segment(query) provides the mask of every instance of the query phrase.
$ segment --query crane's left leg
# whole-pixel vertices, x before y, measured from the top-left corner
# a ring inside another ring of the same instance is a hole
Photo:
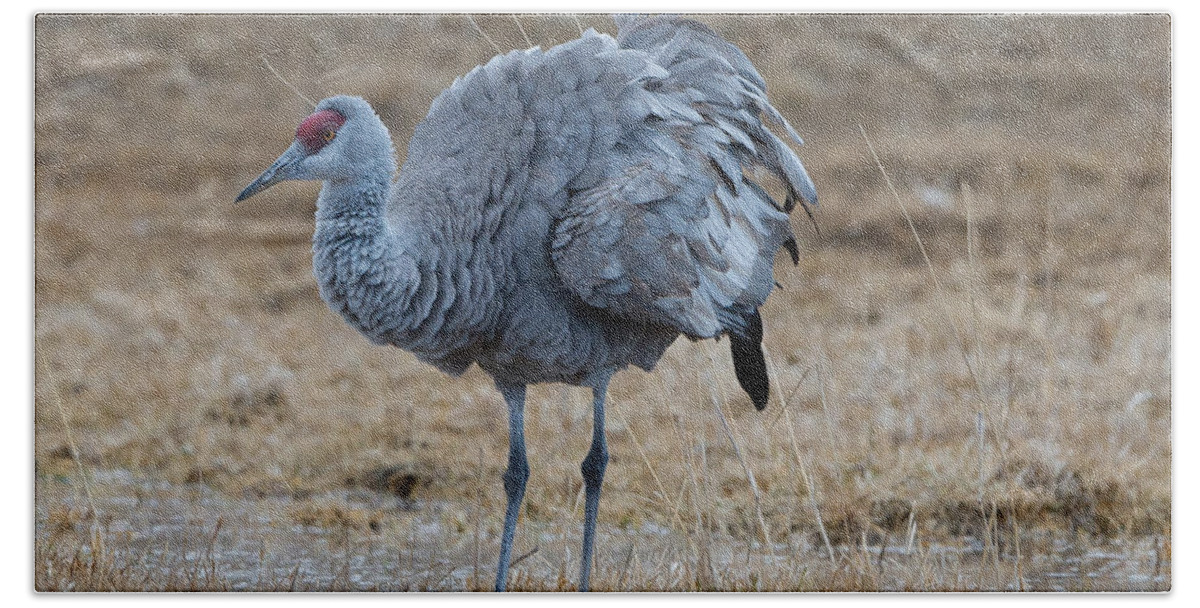
[[[585,485],[585,516],[581,571],[579,587],[580,591],[588,591],[592,563],[595,531],[601,488],[608,459],[608,454],[605,436],[605,413],[604,409],[608,379],[607,377],[593,388],[593,402],[594,416],[592,445],[581,466],[581,470]]]

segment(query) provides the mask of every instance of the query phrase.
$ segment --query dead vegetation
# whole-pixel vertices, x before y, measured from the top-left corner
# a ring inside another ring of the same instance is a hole
[[[744,48],[765,76],[777,104],[807,139],[801,152],[822,194],[818,233],[798,220],[802,263],[777,269],[784,287],[764,308],[775,395],[766,412],[755,413],[725,365],[725,344],[678,343],[653,374],[625,371],[611,385],[610,450],[594,588],[613,590],[1164,590],[1171,586],[1170,22],[1161,15],[984,16],[876,15],[768,16],[751,21],[713,15],[703,18]],[[249,205],[232,207],[232,197],[278,150],[307,107],[264,69],[260,54],[313,98],[344,91],[369,97],[402,146],[438,91],[493,52],[462,17],[98,16],[38,17],[36,48],[36,588],[43,590],[147,590],[488,589],[496,550],[506,441],[502,400],[481,372],[448,379],[400,351],[372,346],[325,309],[311,279],[309,241],[315,187],[297,185]],[[546,385],[530,389],[527,428],[532,476],[516,544],[515,590],[564,590],[572,586],[582,508],[578,462],[586,451],[591,417],[583,391]],[[579,35],[569,18],[527,17],[524,32],[543,47]],[[502,47],[525,45],[510,17],[476,17]],[[606,17],[585,17],[583,25],[613,31]]]

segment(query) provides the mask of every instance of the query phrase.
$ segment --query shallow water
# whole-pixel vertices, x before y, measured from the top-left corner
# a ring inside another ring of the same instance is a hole
[[[299,501],[284,496],[250,500],[231,498],[201,484],[175,484],[136,478],[126,470],[96,473],[92,488],[104,488],[94,496],[106,537],[106,546],[117,567],[129,565],[165,575],[191,570],[200,575],[213,572],[232,590],[400,589],[395,580],[412,581],[430,587],[463,587],[463,573],[433,551],[406,547],[405,555],[370,531],[353,531],[341,526],[304,525],[291,515]],[[48,509],[60,505],[85,512],[87,503],[70,484],[61,479],[39,484],[36,533],[39,539],[49,538]],[[313,499],[339,501],[349,509],[399,509],[394,500],[369,492],[342,491]],[[437,505],[428,504],[409,511],[409,531],[417,538],[443,537]],[[86,530],[86,523],[75,526]]]
[[[148,581],[176,581],[175,586],[248,590],[454,590],[489,588],[498,542],[492,529],[464,529],[456,505],[435,502],[401,503],[393,497],[369,491],[345,490],[299,500],[289,497],[234,499],[202,484],[176,484],[137,477],[127,470],[95,472],[91,485],[107,554],[115,568],[125,568]],[[836,547],[843,570],[860,561],[876,578],[865,584],[876,589],[936,588],[951,589],[1070,591],[1158,591],[1170,589],[1169,567],[1160,538],[1114,541],[1090,547],[1075,546],[1061,534],[1037,551],[1027,548],[1019,568],[1007,549],[997,559],[978,541],[967,537],[959,545],[889,546],[880,554],[879,547]],[[597,567],[620,573],[604,580],[610,588],[673,589],[689,577],[688,539],[665,527],[648,522],[633,530],[608,527],[599,538]],[[796,571],[811,578],[812,589],[826,588],[819,573],[830,564],[824,548],[804,541],[780,542],[767,552],[761,545],[709,540],[715,585],[754,589],[760,573]],[[87,521],[79,520],[64,528],[54,510],[87,513],[85,494],[68,478],[39,479],[35,529],[40,553],[73,546],[90,553]],[[535,589],[569,586],[575,575],[575,535],[565,538],[560,528],[523,519],[520,533],[537,540],[533,554],[512,570]],[[332,521],[302,523],[314,504],[335,515]],[[356,520],[346,514],[367,513],[373,516]],[[523,554],[519,538],[516,554]]]

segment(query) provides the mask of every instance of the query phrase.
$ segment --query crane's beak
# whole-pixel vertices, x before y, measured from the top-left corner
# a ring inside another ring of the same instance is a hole
[[[301,142],[296,141],[266,170],[237,196],[235,203],[247,199],[281,181],[295,179],[297,163],[308,155]]]

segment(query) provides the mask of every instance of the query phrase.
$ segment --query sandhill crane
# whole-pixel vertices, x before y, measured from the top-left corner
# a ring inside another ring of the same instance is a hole
[[[586,490],[580,590],[588,589],[601,486],[608,458],[605,436],[605,394],[611,375],[630,364],[649,370],[680,334],[694,340],[728,336],[737,379],[759,410],[767,405],[768,387],[759,310],[774,285],[773,260],[781,247],[797,262],[799,251],[787,218],[798,200],[806,210],[817,202],[815,188],[797,156],[769,125],[799,144],[801,139],[766,98],[764,80],[740,50],[697,21],[668,17],[618,17],[618,38],[588,30],[582,37],[547,50],[536,48],[499,55],[461,78],[438,96],[412,136],[406,161],[398,173],[390,134],[370,105],[360,97],[336,96],[323,100],[299,126],[293,144],[236,198],[239,202],[283,180],[321,180],[313,248],[314,270],[323,300],[371,341],[401,347],[446,373],[458,376],[474,363],[492,376],[509,410],[509,454],[503,478],[507,501],[495,589],[505,590],[517,517],[528,477],[523,418],[526,385],[554,381],[593,389],[593,438],[581,468]],[[779,203],[753,178],[765,172],[778,178],[787,194]]]

